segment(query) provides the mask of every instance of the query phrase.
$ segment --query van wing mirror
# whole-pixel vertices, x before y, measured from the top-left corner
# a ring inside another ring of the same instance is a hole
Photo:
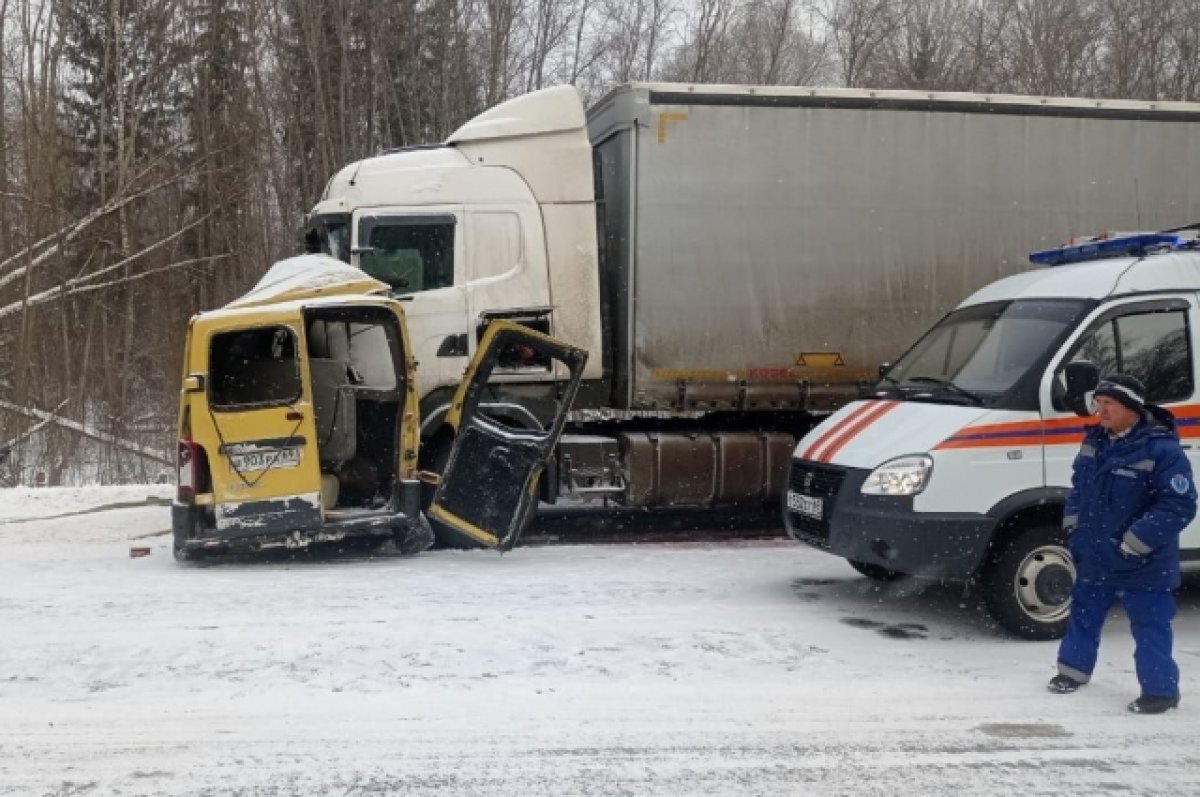
[[[1088,361],[1081,360],[1068,363],[1064,370],[1066,389],[1066,394],[1064,398],[1067,407],[1081,417],[1086,417],[1092,415],[1092,410],[1088,400],[1088,395],[1095,390],[1099,383],[1099,370],[1096,365]]]
[[[186,376],[183,381],[183,389],[185,392],[194,393],[204,392],[205,388],[205,374],[194,373]]]

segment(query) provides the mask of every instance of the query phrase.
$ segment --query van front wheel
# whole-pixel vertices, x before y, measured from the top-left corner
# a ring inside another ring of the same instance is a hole
[[[1002,627],[1019,637],[1034,640],[1059,639],[1066,631],[1071,605],[1070,595],[1075,579],[1075,568],[1061,531],[1056,525],[1046,523],[1028,527],[999,545],[990,555],[981,576],[984,600],[990,613]]]

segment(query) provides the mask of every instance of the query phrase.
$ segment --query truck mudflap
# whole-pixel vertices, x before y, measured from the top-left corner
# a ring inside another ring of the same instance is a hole
[[[912,498],[865,496],[860,490],[870,472],[865,469],[844,468],[806,461],[793,461],[782,503],[786,531],[790,537],[847,559],[922,578],[960,580],[970,578],[982,564],[997,523],[995,518],[973,513],[918,513],[914,511]]]

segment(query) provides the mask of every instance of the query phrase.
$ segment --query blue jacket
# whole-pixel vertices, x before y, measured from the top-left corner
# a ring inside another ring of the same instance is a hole
[[[1102,426],[1089,426],[1073,467],[1073,484],[1064,513],[1064,527],[1080,581],[1123,588],[1174,589],[1180,585],[1179,536],[1196,514],[1197,494],[1189,461],[1181,447],[1172,414],[1163,408],[1148,405],[1145,417],[1125,436],[1114,440]],[[1122,542],[1137,554],[1132,556],[1119,550]]]

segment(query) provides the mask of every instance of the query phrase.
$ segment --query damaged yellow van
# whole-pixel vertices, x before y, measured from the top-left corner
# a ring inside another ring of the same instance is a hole
[[[513,546],[537,499],[537,484],[578,388],[587,352],[525,327],[497,320],[487,327],[455,397],[449,423],[456,431],[454,446],[441,476],[417,472],[419,433],[417,376],[402,303],[389,297],[388,286],[339,261],[323,255],[304,255],[277,263],[249,293],[218,310],[197,315],[189,322],[179,406],[178,487],[172,510],[175,556],[184,561],[206,551],[293,547],[363,535],[394,540],[401,553],[419,553],[434,539],[421,505],[421,481],[437,483],[429,509],[441,531],[459,540],[504,549]],[[488,416],[483,398],[492,370],[507,357],[533,355],[552,365],[561,377],[554,422],[541,430],[513,429]]]

